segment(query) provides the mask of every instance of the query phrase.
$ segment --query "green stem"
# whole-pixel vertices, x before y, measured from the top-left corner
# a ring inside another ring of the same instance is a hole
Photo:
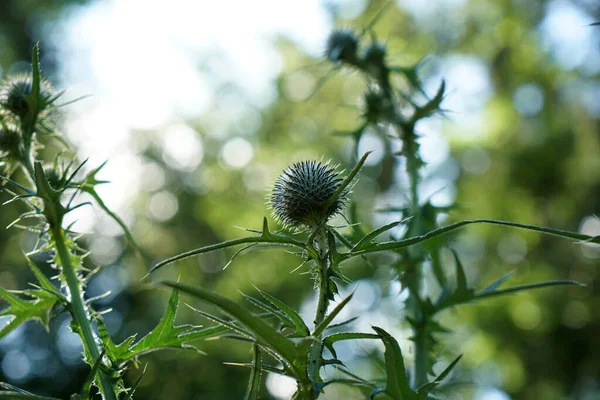
[[[318,227],[319,231],[315,234],[314,247],[318,250],[319,257],[316,261],[318,292],[318,301],[314,323],[316,328],[326,317],[326,314],[329,303],[329,279],[329,253],[327,237],[327,230],[323,227]],[[312,346],[309,354],[308,367],[308,376],[312,382],[321,382],[320,374],[323,346],[320,340],[322,335],[321,333],[316,338],[318,341]]]
[[[86,309],[83,302],[83,298],[79,279],[74,266],[71,261],[71,255],[65,242],[64,232],[60,226],[53,226],[51,232],[54,242],[56,250],[69,291],[70,295],[70,310],[73,318],[77,326],[83,343],[85,354],[91,357],[90,363],[93,364],[100,356],[100,350],[98,344],[95,339],[90,320]],[[105,400],[117,400],[111,383],[108,377],[101,371],[98,372],[100,387],[101,391]]]

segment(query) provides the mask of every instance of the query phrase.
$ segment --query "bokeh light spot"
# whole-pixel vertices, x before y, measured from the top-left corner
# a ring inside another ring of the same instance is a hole
[[[295,380],[289,377],[277,374],[271,373],[267,375],[266,381],[266,385],[267,389],[271,395],[278,399],[285,400],[290,399],[297,389],[297,385]]]
[[[530,300],[526,300],[524,299],[516,304],[512,310],[512,315],[513,321],[518,328],[525,330],[532,330],[536,328],[541,322],[542,316],[540,308],[537,304]]]
[[[530,117],[537,115],[542,110],[544,103],[544,94],[541,87],[536,84],[531,83],[519,86],[515,91],[513,95],[513,103],[518,112],[523,116]]]
[[[31,369],[31,364],[28,358],[24,353],[19,350],[11,350],[5,354],[2,363],[2,370],[4,375],[11,380],[16,381],[22,381],[27,379],[30,373]]]
[[[186,125],[173,125],[167,129],[163,138],[163,158],[168,165],[173,168],[184,171],[192,171],[201,163],[204,153],[203,145],[199,135],[195,130]]]
[[[224,163],[229,167],[235,169],[239,169],[244,167],[252,160],[254,153],[252,145],[244,138],[237,137],[229,140],[223,145],[221,152],[221,157]]]
[[[169,220],[174,217],[178,210],[178,201],[175,195],[166,191],[161,191],[153,194],[148,203],[148,214],[153,219],[160,222],[164,222]]]

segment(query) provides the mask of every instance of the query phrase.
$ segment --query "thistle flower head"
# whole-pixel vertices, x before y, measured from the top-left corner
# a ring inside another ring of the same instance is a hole
[[[18,132],[10,127],[7,130],[0,126],[0,158],[8,157],[6,158],[18,157],[20,150],[21,137]]]
[[[333,62],[346,62],[352,64],[356,63],[359,40],[356,34],[350,30],[342,29],[334,31],[329,37],[326,46],[326,57]]]
[[[0,104],[8,111],[22,118],[26,117],[31,111],[32,103],[30,100],[33,88],[33,80],[31,74],[19,74],[10,77],[3,83],[0,92]],[[38,111],[46,107],[49,103],[52,96],[52,88],[48,81],[42,79],[40,82],[40,92],[38,102]]]
[[[340,187],[343,180],[333,166],[316,161],[302,161],[294,164],[284,170],[274,185],[270,201],[274,216],[284,224],[295,227],[316,227],[326,222],[333,216],[341,212],[347,200],[348,190],[344,190],[332,203],[328,204],[330,199]]]

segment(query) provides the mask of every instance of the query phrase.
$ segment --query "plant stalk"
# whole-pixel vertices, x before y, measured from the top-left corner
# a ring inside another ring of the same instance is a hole
[[[316,328],[326,317],[326,314],[329,303],[329,264],[329,252],[327,236],[327,231],[325,227],[318,227],[319,231],[315,236],[314,245],[318,251],[319,257],[316,262],[318,301],[314,323]],[[312,382],[321,382],[320,374],[323,346],[321,340],[322,334],[319,334],[309,353],[308,368],[308,376]]]
[[[60,226],[53,226],[51,232],[55,245],[56,251],[61,263],[62,269],[70,294],[70,310],[73,318],[78,327],[84,348],[85,353],[93,359],[89,360],[92,365],[100,356],[100,350],[98,344],[95,339],[88,313],[84,305],[80,284],[75,268],[72,263],[69,250],[65,242],[64,232]],[[100,388],[105,400],[117,400],[111,383],[109,379],[103,371],[99,370],[98,373]]]

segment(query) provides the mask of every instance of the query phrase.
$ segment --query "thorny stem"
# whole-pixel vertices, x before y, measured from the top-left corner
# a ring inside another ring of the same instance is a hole
[[[415,269],[412,273],[414,275],[412,283],[409,287],[413,301],[409,302],[409,306],[412,312],[414,319],[418,322],[413,328],[413,332],[415,347],[414,369],[412,376],[412,382],[413,388],[417,388],[427,382],[428,362],[428,356],[429,350],[426,335],[427,320],[421,309],[421,298],[422,276],[420,268],[420,248],[411,248],[410,256],[415,258],[416,264],[411,267]],[[423,233],[422,228],[418,194],[419,174],[419,161],[416,147],[414,142],[415,138],[414,125],[413,126],[413,131],[404,133],[408,136],[406,141],[409,146],[407,153],[407,168],[410,179],[410,189],[411,213],[413,217],[411,236],[417,236]]]
[[[327,236],[327,231],[325,227],[321,227],[315,228],[319,230],[315,236],[314,242],[314,246],[318,252],[319,257],[316,261],[316,270],[317,276],[316,278],[318,294],[318,301],[314,323],[316,328],[325,318],[329,302],[329,279],[329,252]],[[321,365],[323,346],[321,340],[322,333],[316,339],[318,340],[312,347],[309,354],[308,367],[308,376],[312,382],[317,382],[321,381],[319,372]]]
[[[100,356],[100,350],[98,344],[95,339],[88,313],[84,305],[81,289],[81,284],[71,260],[71,255],[65,242],[64,232],[60,226],[53,226],[51,230],[51,234],[54,241],[55,247],[70,294],[70,306],[71,313],[80,333],[85,352],[93,359],[89,360],[92,365]],[[110,381],[106,375],[100,370],[98,372],[100,388],[105,400],[117,400]]]

